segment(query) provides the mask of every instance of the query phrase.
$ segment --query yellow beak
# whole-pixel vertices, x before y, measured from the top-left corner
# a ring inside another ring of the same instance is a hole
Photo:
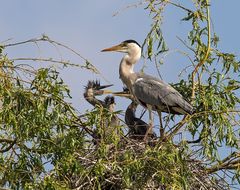
[[[117,44],[119,45],[112,46],[112,47],[101,50],[101,52],[114,51],[123,51],[124,50],[124,46],[121,44]]]
[[[114,92],[111,94],[115,96],[124,97],[129,99],[133,99],[133,95],[127,92],[123,92],[125,91],[121,92]]]
[[[103,90],[103,94],[111,94],[114,93],[110,90]]]

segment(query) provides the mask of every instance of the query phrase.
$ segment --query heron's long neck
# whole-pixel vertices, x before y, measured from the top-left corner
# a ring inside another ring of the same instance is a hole
[[[104,103],[102,101],[97,99],[94,95],[92,91],[92,89],[87,90],[84,94],[84,97],[91,105],[95,107],[97,105],[102,105],[103,107]]]
[[[128,54],[124,56],[120,64],[119,72],[121,80],[122,80],[125,85],[129,88],[130,88],[130,86],[134,81],[133,82],[133,77],[130,77],[134,75],[134,64],[140,59],[141,53],[140,55]]]
[[[94,97],[95,96],[91,97],[92,96],[88,97],[85,97],[85,98],[91,105],[95,107],[97,105],[102,105],[103,103],[99,100]]]
[[[134,122],[135,117],[136,119],[135,112],[136,106],[134,102],[132,102],[128,107],[125,113],[125,121],[128,126],[132,126],[133,128]]]
[[[119,73],[120,77],[122,81],[128,88],[130,90],[129,88],[131,84],[131,79],[130,75],[134,73],[133,68],[134,68],[133,64],[131,64],[126,60],[123,58],[120,64]]]
[[[133,64],[130,62],[129,61],[127,58],[127,56],[124,56],[120,64],[120,69],[119,67],[120,71],[119,69],[120,74],[127,76],[128,75],[134,73],[133,68],[134,70],[134,64]]]
[[[109,107],[109,112],[112,113],[114,112],[114,104],[110,104]]]

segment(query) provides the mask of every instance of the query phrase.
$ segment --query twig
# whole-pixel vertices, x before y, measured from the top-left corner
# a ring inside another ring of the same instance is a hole
[[[7,147],[5,148],[0,150],[0,153],[3,153],[9,151],[15,144],[17,140],[18,139],[13,140],[7,139],[0,139],[5,141],[1,141],[3,142],[12,143]]]
[[[80,67],[84,67],[78,64],[74,64],[69,62],[70,61],[57,60],[50,58],[14,58],[10,60],[13,61],[42,61],[46,62],[59,63],[65,65]]]
[[[182,6],[182,5],[174,3],[170,1],[167,1],[168,3],[174,6],[182,9],[188,12],[189,13],[193,13],[193,11],[187,8]]]
[[[76,64],[72,64],[66,61],[57,61],[56,59],[56,63],[60,63],[64,64],[67,63],[67,65],[76,66],[83,68],[89,69],[90,70],[97,74],[99,74],[105,81],[109,83],[109,82],[101,73],[89,60],[84,57],[79,53],[66,45],[63,44],[58,42],[51,39],[47,36],[43,34],[42,37],[38,38],[32,38],[32,39],[20,42],[8,44],[3,45],[4,48],[9,47],[26,44],[27,43],[33,43],[37,44],[37,43],[42,41],[43,43],[44,41],[48,42],[56,47],[56,45],[64,48],[68,50],[76,55],[85,61],[85,65],[80,66]],[[44,60],[47,61],[48,61],[48,59]],[[34,57],[33,59],[35,59]],[[50,62],[50,59],[49,60]]]
[[[207,0],[207,25],[208,35],[208,39],[207,50],[205,55],[203,59],[201,60],[200,61],[197,65],[192,73],[192,97],[191,95],[192,102],[194,100],[195,96],[195,75],[200,67],[205,63],[209,55],[211,48],[211,32],[210,28],[211,30],[210,18],[209,1],[210,0]]]
[[[51,39],[47,36],[43,34],[42,37],[38,38],[32,38],[32,39],[20,42],[8,44],[3,45],[4,48],[13,46],[22,45],[28,43],[36,43],[42,41],[46,41],[50,43],[55,44],[59,46],[63,47],[68,50],[79,56],[81,58],[86,61],[88,61],[88,60],[76,51],[66,45],[63,44],[58,42]]]
[[[136,8],[141,5],[145,2],[147,2],[147,0],[142,0],[144,1],[140,1],[138,2],[127,6],[114,13],[112,16],[114,17],[120,14],[120,12],[122,12],[130,8]]]
[[[170,140],[184,125],[189,119],[190,117],[188,114],[187,116],[183,116],[185,117],[177,124],[176,123],[175,129],[166,136],[165,137],[163,140],[166,141]]]

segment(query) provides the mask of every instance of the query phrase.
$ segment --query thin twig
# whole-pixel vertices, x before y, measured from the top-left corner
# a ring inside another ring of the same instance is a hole
[[[195,75],[200,67],[205,63],[209,55],[211,48],[211,33],[210,26],[211,28],[210,19],[210,15],[209,0],[207,0],[207,25],[208,37],[207,50],[205,55],[203,59],[201,60],[200,61],[194,69],[194,71],[192,73],[192,97],[191,95],[192,102],[194,100],[195,96]]]
[[[65,65],[73,66],[78,67],[84,67],[78,64],[74,64],[69,62],[70,61],[57,60],[50,58],[14,58],[10,60],[13,61],[41,61],[46,62],[59,63]]]
[[[182,6],[182,5],[174,3],[175,2],[167,1],[168,3],[174,6],[182,9],[183,10],[188,12],[189,13],[193,13],[193,11],[187,8]]]

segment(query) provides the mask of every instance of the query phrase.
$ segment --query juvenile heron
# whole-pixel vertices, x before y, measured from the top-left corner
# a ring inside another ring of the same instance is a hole
[[[125,113],[125,121],[127,125],[130,129],[130,133],[131,137],[135,139],[139,139],[142,140],[145,136],[150,127],[146,122],[137,117],[136,116],[135,112],[138,105],[135,101],[132,101],[128,107]],[[150,131],[148,135],[151,139],[152,138],[156,137],[156,134],[154,132]]]
[[[108,104],[107,106],[106,102],[98,99],[95,97],[97,96],[105,94],[105,93],[109,91],[107,90],[102,90],[108,87],[112,86],[114,85],[100,85],[100,82],[96,80],[97,81],[92,80],[94,81],[88,81],[87,86],[85,86],[84,98],[92,105],[95,107],[96,105],[100,105],[104,107],[105,108],[107,108]]]
[[[125,112],[125,122],[128,127],[129,127],[130,137],[134,139],[138,139],[142,140],[146,133],[150,127],[146,122],[136,116],[136,111],[138,104],[134,99],[127,88],[123,88],[123,90],[122,92],[118,92],[112,93],[116,96],[122,96],[127,98],[131,100],[131,102],[127,108]],[[157,137],[156,136],[156,135],[154,132],[147,135],[151,138]]]
[[[102,95],[110,92],[107,90],[102,90],[108,87],[113,86],[111,85],[100,85],[100,82],[96,80],[97,81],[88,81],[88,83],[86,87],[85,88],[84,97],[90,104],[94,106],[94,107],[98,105],[103,107],[104,108],[108,109],[110,113],[113,113],[114,111],[115,104],[115,100],[113,96],[107,96],[103,101],[99,99],[96,98],[96,96]],[[114,129],[115,131],[114,127],[119,126],[119,120],[117,116],[113,114],[111,118],[111,120],[109,124],[108,120],[104,121],[104,126],[108,127],[109,126],[112,128],[107,128],[105,134],[111,134]],[[94,139],[96,140],[101,138],[101,137],[97,132],[95,129],[94,135]]]
[[[140,73],[135,73],[133,69],[135,64],[138,62],[141,57],[141,46],[134,40],[126,40],[119,44],[102,50],[102,52],[111,51],[122,52],[127,54],[122,58],[119,69],[120,78],[130,91],[130,93],[134,96],[135,100],[148,109],[149,111],[150,125],[149,123],[151,129],[153,124],[152,115],[151,111],[153,110],[157,111],[159,115],[163,112],[177,114],[182,114],[184,115],[193,113],[193,107],[186,101],[184,99],[180,93],[171,86],[163,81],[149,75],[144,74],[139,72]],[[145,137],[148,135],[146,133]]]

